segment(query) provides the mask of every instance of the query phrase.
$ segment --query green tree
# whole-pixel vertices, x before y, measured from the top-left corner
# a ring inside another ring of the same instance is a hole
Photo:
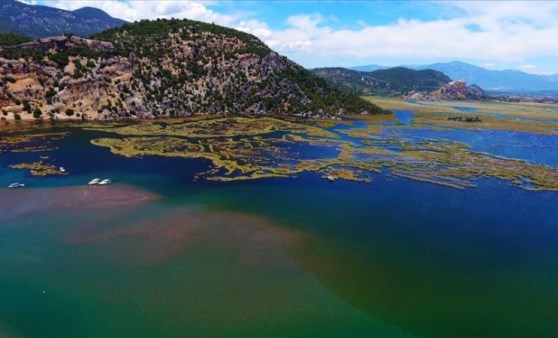
[[[31,113],[32,110],[30,105],[28,101],[27,100],[23,100],[22,105],[23,103],[23,110],[28,113]]]
[[[54,88],[50,87],[46,93],[45,95],[47,103],[50,104],[52,104],[52,97],[53,97],[57,94]]]
[[[36,108],[33,112],[33,116],[35,119],[39,119],[41,118],[43,113],[42,112],[40,108]]]

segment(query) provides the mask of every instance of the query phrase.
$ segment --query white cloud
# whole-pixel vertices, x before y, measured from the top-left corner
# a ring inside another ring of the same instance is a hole
[[[555,38],[558,34],[558,1],[529,2],[515,1],[471,1],[451,2],[439,1],[437,4],[462,15],[448,19],[441,19],[426,21],[404,18],[390,24],[374,25],[361,21],[353,28],[343,28],[333,17],[325,17],[318,13],[293,15],[285,19],[283,29],[272,28],[265,22],[255,18],[254,13],[222,13],[215,10],[211,2],[170,0],[154,1],[64,0],[50,0],[41,2],[47,5],[72,10],[85,6],[97,7],[116,17],[131,21],[158,18],[186,18],[215,23],[234,28],[256,35],[274,49],[308,66],[316,66],[325,61],[348,60],[406,59],[415,62],[446,59],[476,60],[480,63],[491,63],[502,65],[533,63],[533,57],[542,56],[558,57],[558,45]],[[36,0],[19,0],[30,3]]]
[[[262,35],[255,33],[272,47],[297,59],[312,60],[319,58],[333,60],[339,58],[351,59],[398,58],[404,57],[408,59],[426,60],[434,58],[441,59],[459,59],[478,60],[479,62],[520,63],[527,58],[539,55],[558,55],[558,44],[552,41],[558,34],[558,2],[468,2],[443,3],[448,6],[456,6],[466,14],[458,18],[427,21],[411,19],[401,19],[394,24],[361,26],[354,29],[330,27],[320,14],[290,16],[286,21],[287,28]],[[471,31],[471,24],[480,29]]]
[[[538,67],[536,65],[528,64],[523,64],[518,67],[525,70],[534,70]]]
[[[241,31],[255,35],[263,39],[271,38],[272,32],[268,25],[260,21],[256,20],[240,20],[234,28]]]
[[[75,10],[86,6],[99,8],[114,17],[120,18],[130,22],[144,19],[167,18],[185,18],[207,22],[213,22],[221,25],[230,26],[238,19],[235,15],[226,15],[218,13],[208,8],[211,2],[193,1],[165,0],[151,1],[124,1],[102,0],[48,0],[40,2],[42,4],[53,7],[69,10]],[[36,4],[36,0],[19,0],[30,4]]]
[[[528,73],[540,75],[551,75],[554,73],[550,72],[541,71],[540,67],[536,65],[532,64],[522,64],[516,67],[518,68],[518,69]]]

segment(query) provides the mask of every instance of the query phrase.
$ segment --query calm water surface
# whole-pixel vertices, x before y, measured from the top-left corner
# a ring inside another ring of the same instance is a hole
[[[281,336],[470,337],[555,337],[558,318],[558,193],[546,192],[526,192],[500,180],[482,180],[475,189],[460,190],[391,177],[388,171],[372,177],[372,184],[338,181],[330,184],[313,173],[293,178],[227,183],[192,182],[193,176],[207,167],[207,161],[152,157],[126,159],[89,144],[94,132],[77,132],[58,143],[60,150],[50,153],[51,159],[71,172],[67,177],[33,178],[5,166],[13,163],[36,160],[40,153],[0,153],[0,186],[23,180],[33,189],[82,185],[93,177],[107,177],[161,196],[137,209],[112,206],[57,210],[26,214],[14,219],[2,219],[7,213],[0,204],[0,336],[28,337]],[[448,139],[468,143],[473,149],[556,166],[556,138],[494,131],[476,132],[459,130],[448,132],[404,129],[413,116],[400,113],[403,127],[384,136]]]

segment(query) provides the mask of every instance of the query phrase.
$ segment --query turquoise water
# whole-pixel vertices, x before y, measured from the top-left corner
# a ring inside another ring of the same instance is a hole
[[[9,164],[36,160],[41,153],[0,153],[0,187],[15,181],[26,181],[29,190],[83,185],[93,177],[109,177],[161,197],[138,208],[115,206],[96,206],[42,211],[7,219],[6,200],[0,206],[0,335],[29,337],[278,336],[469,337],[555,337],[558,302],[558,223],[557,192],[528,192],[499,180],[480,180],[475,188],[461,190],[392,177],[388,171],[372,176],[372,184],[336,180],[332,185],[315,174],[304,174],[297,177],[226,183],[193,182],[193,176],[207,167],[207,161],[156,157],[126,158],[111,154],[108,149],[91,146],[89,140],[99,134],[74,131],[69,137],[58,142],[59,150],[49,153],[51,160],[70,171],[67,177],[36,178],[5,167]],[[383,136],[460,140],[475,149],[557,166],[554,148],[557,144],[556,138],[530,134],[526,136],[494,131],[489,132],[414,130],[404,128],[413,118],[402,113],[402,128],[389,131]],[[32,196],[21,204],[34,203]]]

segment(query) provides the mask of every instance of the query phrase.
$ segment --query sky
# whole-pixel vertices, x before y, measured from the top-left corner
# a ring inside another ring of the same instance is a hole
[[[163,1],[115,0],[19,0],[31,4],[38,4],[70,10],[88,6],[99,8],[111,15],[129,21],[159,18],[185,18],[218,24],[254,34],[273,49],[308,68],[328,66],[340,66],[345,67],[374,64],[387,66],[425,64],[458,60],[491,69],[515,69],[537,74],[558,74],[558,1],[331,1],[261,0],[207,1],[167,0]]]

